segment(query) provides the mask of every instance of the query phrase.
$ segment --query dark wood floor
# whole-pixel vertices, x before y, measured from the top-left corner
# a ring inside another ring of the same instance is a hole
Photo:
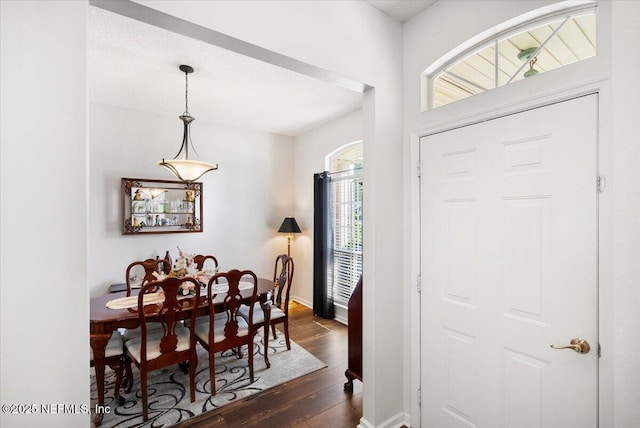
[[[314,317],[311,309],[294,302],[290,307],[290,338],[328,365],[328,367],[210,412],[197,416],[178,425],[179,428],[194,427],[250,427],[257,426],[271,428],[291,427],[302,428],[351,428],[357,425],[362,414],[362,384],[358,381],[354,381],[354,393],[350,394],[343,391],[344,377],[347,361],[347,327],[338,322]]]

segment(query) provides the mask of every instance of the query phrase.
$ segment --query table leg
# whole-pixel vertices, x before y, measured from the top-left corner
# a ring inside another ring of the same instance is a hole
[[[105,349],[112,333],[107,333],[103,334],[90,334],[90,346],[92,347],[94,358],[94,366],[96,374],[96,387],[98,394],[98,404],[102,409],[104,406],[104,385],[105,363]],[[96,427],[101,425],[103,417],[103,413],[96,413],[94,417],[94,423]]]

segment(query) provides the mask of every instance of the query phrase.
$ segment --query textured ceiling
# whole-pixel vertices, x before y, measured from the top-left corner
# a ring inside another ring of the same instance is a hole
[[[366,0],[369,4],[386,13],[401,22],[405,22],[436,2],[438,0]]]
[[[88,67],[90,98],[92,102],[176,117],[185,110],[185,75],[177,68],[181,64],[189,64],[196,71],[189,75],[189,111],[197,120],[253,130],[291,136],[297,136],[324,123],[360,108],[362,103],[362,94],[241,55],[95,7],[89,7],[89,48]]]

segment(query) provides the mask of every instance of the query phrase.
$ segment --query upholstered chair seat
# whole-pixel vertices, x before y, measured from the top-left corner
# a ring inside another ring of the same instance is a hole
[[[147,359],[152,360],[161,356],[160,343],[163,336],[162,326],[160,324],[160,329],[153,331],[147,333]],[[185,351],[189,349],[189,329],[177,323],[175,330],[178,342],[175,352]],[[141,359],[141,346],[142,338],[139,336],[126,342],[126,346],[131,357],[139,363]]]
[[[274,321],[285,317],[286,315],[282,310],[270,302],[266,302],[270,307],[270,322],[274,323]],[[265,315],[260,303],[259,302],[254,305],[254,309],[253,318],[255,324],[260,324],[264,323],[265,319]],[[249,307],[247,305],[243,305],[239,311],[239,315],[244,318],[248,318],[249,311]]]
[[[227,318],[226,313],[219,313],[214,316],[214,342],[222,342],[225,338],[225,331],[224,333]],[[209,320],[205,318],[203,321],[199,320],[196,321],[195,334],[198,339],[208,345],[209,343]],[[249,335],[249,324],[242,318],[238,318],[238,329],[237,336],[241,337]]]
[[[139,339],[141,335],[141,328],[139,327],[134,329],[125,329],[122,335],[122,339],[125,343],[133,339]],[[162,333],[163,329],[162,325],[163,324],[159,323],[152,322],[147,324],[147,328],[148,334],[157,333]]]
[[[105,349],[105,359],[116,356],[122,356],[123,352],[123,343],[121,335],[118,331],[114,331],[109,340]],[[93,349],[90,346],[90,360],[93,361],[94,357]]]

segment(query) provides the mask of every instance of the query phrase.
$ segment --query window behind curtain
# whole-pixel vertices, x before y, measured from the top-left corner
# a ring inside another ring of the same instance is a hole
[[[363,149],[362,142],[357,142],[340,149],[328,158],[331,177],[331,200],[332,206],[331,213],[333,224],[333,269],[329,273],[333,292],[334,304],[345,307],[362,272],[363,204],[363,177],[362,173],[363,159]]]

